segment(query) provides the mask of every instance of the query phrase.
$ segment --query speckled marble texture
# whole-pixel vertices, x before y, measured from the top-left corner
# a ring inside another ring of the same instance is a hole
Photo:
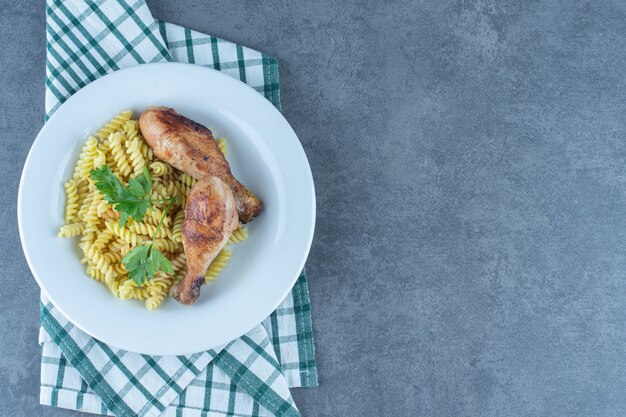
[[[321,387],[293,391],[303,416],[625,416],[626,408],[626,4],[622,1],[344,1],[297,2],[149,1],[154,16],[254,47],[280,59],[283,110],[300,138],[310,160],[317,188],[318,212],[316,235],[308,265]],[[42,124],[45,46],[44,7],[40,2],[2,0],[0,8],[0,225],[0,268],[4,276],[0,291],[0,416],[76,416],[80,414],[39,406],[38,288],[30,275],[18,241],[15,201],[20,171],[31,142]]]

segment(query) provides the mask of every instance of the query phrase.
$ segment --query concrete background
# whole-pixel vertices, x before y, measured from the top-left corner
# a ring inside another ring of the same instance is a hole
[[[321,387],[294,391],[295,400],[305,416],[626,416],[626,28],[626,3],[619,1],[380,1],[258,2],[149,0],[154,16],[247,45],[279,58],[284,112],[305,146],[317,184],[318,214],[316,235],[308,265]],[[42,2],[1,0],[0,13],[0,232],[0,416],[76,416],[80,414],[38,406],[39,348],[37,341],[39,292],[21,253],[16,223],[16,196],[20,172],[31,142],[42,125],[45,47],[44,8]]]

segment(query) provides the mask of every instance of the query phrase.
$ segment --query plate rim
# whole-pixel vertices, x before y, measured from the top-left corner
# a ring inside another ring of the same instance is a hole
[[[249,85],[220,71],[200,65],[176,62],[161,62],[157,63],[147,63],[121,69],[105,75],[82,87],[60,105],[44,124],[37,134],[30,147],[23,165],[19,183],[17,199],[17,212],[18,230],[23,253],[29,267],[30,272],[44,295],[63,316],[75,326],[90,336],[112,346],[131,352],[152,355],[185,355],[197,353],[198,350],[138,350],[115,344],[103,340],[88,328],[73,318],[70,318],[64,308],[58,304],[45,288],[39,276],[35,271],[34,264],[28,249],[24,233],[24,222],[28,220],[23,217],[23,205],[25,181],[33,157],[34,151],[42,142],[53,122],[60,117],[62,107],[67,107],[68,103],[80,101],[83,95],[106,79],[118,77],[122,74],[136,72],[141,73],[146,67],[179,67],[208,72],[219,78],[233,82],[261,96],[271,108],[284,122],[296,140],[296,144],[300,149],[304,158],[303,170],[310,185],[311,211],[311,218],[306,245],[300,259],[298,271],[290,280],[290,284],[284,291],[269,311],[264,311],[262,318],[239,335],[234,340],[246,334],[262,323],[282,302],[288,295],[304,270],[312,245],[316,223],[316,197],[315,186],[309,161],[301,141],[281,111],[277,108],[259,92]],[[219,346],[208,346],[203,350],[210,350]]]

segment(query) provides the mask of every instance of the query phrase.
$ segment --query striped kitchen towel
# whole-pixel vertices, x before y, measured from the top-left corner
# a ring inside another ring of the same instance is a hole
[[[123,351],[105,344],[89,336],[74,326],[42,295],[40,341],[42,348],[40,400],[42,404],[94,413],[123,416],[300,416],[289,391],[290,387],[317,387],[317,377],[307,280],[304,271],[289,295],[263,323],[244,336],[219,348],[184,356],[150,356]],[[71,95],[90,82],[107,73],[143,63],[173,61],[203,65],[226,73],[250,85],[280,109],[280,102],[277,60],[261,53],[227,41],[154,19],[144,1],[104,0],[94,1],[72,0],[48,0],[46,9],[47,43],[45,108],[47,118]]]

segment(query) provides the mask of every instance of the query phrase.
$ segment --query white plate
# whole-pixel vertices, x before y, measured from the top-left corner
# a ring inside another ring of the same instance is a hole
[[[76,326],[101,341],[126,350],[154,355],[186,354],[217,347],[246,333],[267,317],[289,292],[304,265],[312,241],[315,219],[315,198],[313,181],[308,161],[296,135],[282,115],[260,94],[245,84],[219,72],[193,65],[175,63],[144,64],[113,73],[88,84],[62,105],[44,126],[33,144],[23,169],[18,198],[18,221],[24,253],[34,277],[53,304]],[[151,104],[169,106],[212,129],[216,137],[226,137],[229,150],[228,160],[236,177],[264,201],[264,212],[249,225],[249,240],[232,247],[235,254],[216,282],[202,288],[201,296],[193,306],[184,306],[169,298],[155,311],[147,311],[141,301],[122,301],[111,296],[103,285],[87,276],[81,263],[77,239],[57,239],[58,228],[62,225],[65,200],[63,183],[69,179],[81,147],[86,139],[120,111],[129,108],[138,114]]]

